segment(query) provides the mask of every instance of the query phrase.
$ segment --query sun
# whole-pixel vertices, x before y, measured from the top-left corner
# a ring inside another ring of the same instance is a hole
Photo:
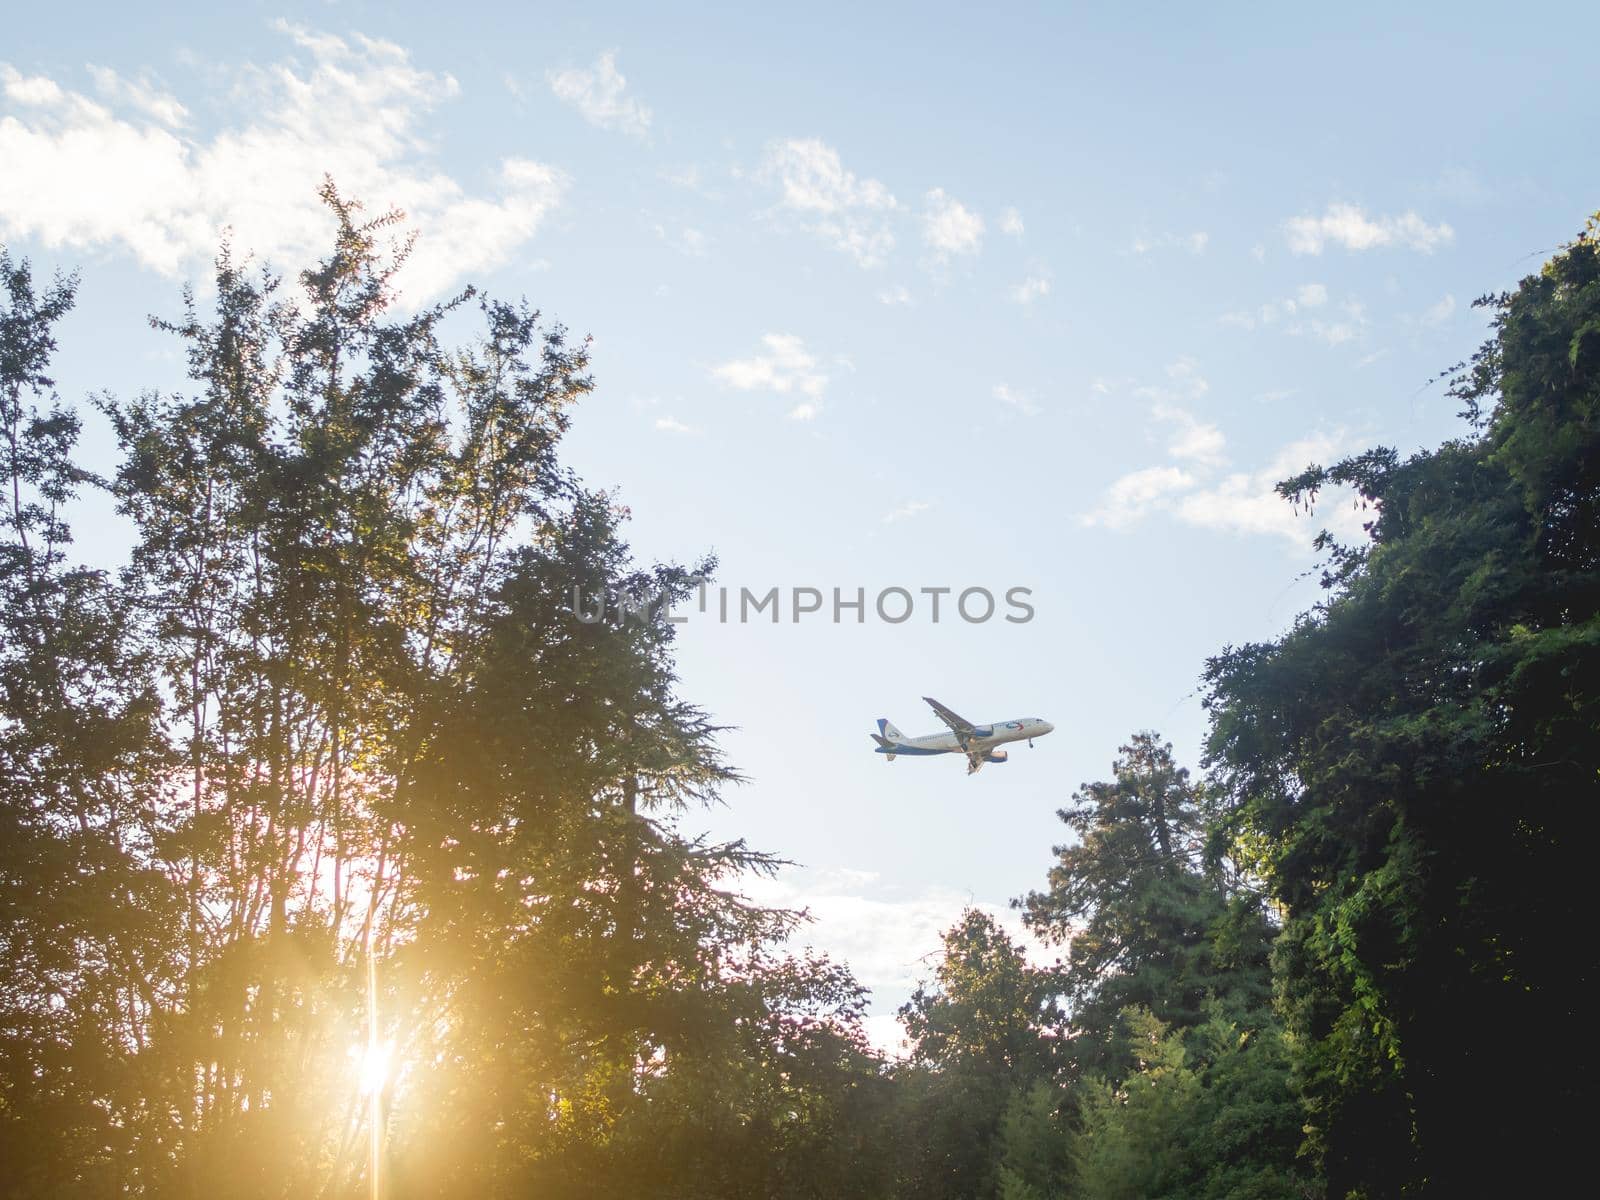
[[[357,1082],[361,1095],[370,1096],[381,1092],[388,1081],[392,1068],[393,1048],[390,1044],[371,1041],[352,1050],[352,1057],[358,1061]]]

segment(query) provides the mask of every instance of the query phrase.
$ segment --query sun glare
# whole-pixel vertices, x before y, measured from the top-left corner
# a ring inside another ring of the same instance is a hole
[[[352,1055],[359,1063],[357,1080],[361,1095],[369,1096],[380,1092],[388,1081],[392,1063],[392,1047],[387,1044],[372,1042],[354,1049]]]

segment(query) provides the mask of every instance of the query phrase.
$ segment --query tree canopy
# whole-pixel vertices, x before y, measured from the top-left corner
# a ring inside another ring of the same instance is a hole
[[[1308,503],[1327,485],[1350,484],[1373,512],[1368,545],[1330,548],[1326,601],[1277,642],[1228,648],[1210,662],[1211,758],[1228,803],[1222,821],[1233,848],[1267,884],[1287,915],[1275,956],[1281,1009],[1297,1041],[1296,1071],[1308,1105],[1310,1137],[1334,1195],[1468,1194],[1498,1183],[1519,1191],[1572,1155],[1585,1070],[1527,1040],[1534,1031],[1576,1030],[1595,963],[1592,939],[1576,936],[1590,907],[1585,868],[1600,771],[1600,549],[1595,471],[1600,458],[1600,264],[1591,228],[1512,292],[1479,301],[1493,316],[1493,336],[1450,384],[1476,432],[1406,459],[1382,448],[1284,482],[1284,496]]]
[[[1135,733],[1104,778],[1071,791],[1049,874],[1006,915],[973,906],[946,933],[928,977],[900,1010],[908,1053],[886,1057],[865,1036],[866,993],[845,965],[790,945],[805,915],[751,903],[743,882],[783,865],[772,853],[688,834],[686,821],[741,777],[718,749],[718,720],[681,694],[671,622],[591,619],[578,597],[683,599],[717,564],[636,562],[621,509],[562,465],[561,440],[592,383],[587,345],[530,307],[474,292],[413,312],[397,302],[395,273],[408,251],[395,213],[370,217],[328,184],[329,253],[290,280],[220,252],[211,289],[154,326],[184,350],[187,387],[94,400],[115,441],[115,463],[96,474],[77,457],[84,410],[52,390],[56,333],[78,286],[0,253],[0,1197],[208,1196],[947,1197],[951,1200],[1359,1200],[1549,1191],[1576,1165],[1588,1065],[1582,1003],[1595,968],[1584,862],[1600,780],[1600,250],[1592,227],[1511,292],[1484,298],[1492,337],[1447,378],[1467,424],[1461,437],[1408,457],[1380,447],[1283,482],[1284,501],[1309,506],[1341,486],[1371,513],[1365,540],[1348,546],[1322,535],[1324,600],[1277,639],[1222,649],[1204,668],[1211,727],[1203,777],[1191,775],[1156,732]],[[119,571],[75,562],[71,517],[91,489],[111,497],[131,540]]]
[[[861,990],[842,967],[782,950],[796,916],[743,901],[738,879],[777,865],[761,851],[684,837],[677,821],[736,777],[716,750],[714,722],[677,694],[670,623],[582,621],[573,595],[683,595],[713,564],[634,566],[614,503],[575,480],[556,457],[572,404],[590,390],[587,347],[525,306],[464,295],[413,313],[395,305],[395,213],[371,218],[328,186],[333,248],[294,283],[219,255],[212,295],[158,326],[185,348],[191,391],[101,400],[121,455],[107,480],[75,464],[76,410],[44,397],[55,325],[73,302],[73,278],[38,288],[27,265],[1,259],[0,384],[9,501],[0,575],[5,600],[0,682],[0,960],[0,1136],[8,1195],[219,1195],[356,1194],[381,1175],[386,1195],[522,1194],[610,1195],[667,1181],[682,1194],[815,1194],[850,1142],[852,1097],[877,1077],[860,1028]],[[108,488],[134,535],[128,566],[117,576],[72,566],[67,511],[82,487]],[[478,331],[459,345],[444,341],[445,318]]]

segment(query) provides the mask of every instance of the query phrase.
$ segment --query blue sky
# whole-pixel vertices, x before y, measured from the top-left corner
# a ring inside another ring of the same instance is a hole
[[[34,6],[9,16],[0,55],[0,240],[40,264],[83,268],[80,306],[64,329],[57,378],[65,397],[179,385],[175,348],[139,318],[177,311],[181,282],[201,278],[220,227],[277,263],[299,263],[327,234],[313,192],[324,170],[373,206],[405,207],[423,236],[404,286],[420,302],[469,280],[533,302],[594,339],[598,391],[579,412],[566,457],[593,484],[617,488],[640,555],[685,560],[714,549],[730,588],[1030,587],[1037,616],[1027,624],[912,621],[686,624],[681,655],[685,693],[733,725],[725,747],[751,783],[692,821],[803,863],[760,894],[815,908],[814,942],[848,956],[877,994],[877,1035],[963,903],[995,907],[1040,882],[1061,829],[1053,814],[1078,782],[1106,775],[1118,744],[1141,727],[1162,730],[1193,766],[1205,728],[1196,685],[1206,655],[1228,643],[1273,636],[1316,599],[1309,542],[1319,526],[1358,527],[1341,501],[1299,520],[1269,493],[1276,478],[1378,442],[1412,451],[1462,431],[1433,375],[1471,352],[1485,330],[1472,298],[1513,284],[1600,206],[1595,73],[1578,6],[1309,7],[1279,14],[1244,5],[1087,11],[1055,6],[575,6],[571,8],[280,4],[153,10]],[[866,737],[880,714],[914,734],[934,729],[925,693],[976,719],[1044,715],[1058,732],[969,780],[953,760],[882,762]],[[87,556],[116,560],[118,528],[96,518],[80,541]]]

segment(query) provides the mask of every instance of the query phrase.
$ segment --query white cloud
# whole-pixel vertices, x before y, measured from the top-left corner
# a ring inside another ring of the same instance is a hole
[[[658,172],[658,177],[671,184],[692,191],[699,191],[702,185],[700,169],[692,163],[679,167],[663,167]]]
[[[1215,425],[1201,422],[1186,410],[1166,404],[1157,404],[1152,413],[1157,419],[1174,424],[1177,428],[1169,443],[1168,452],[1171,457],[1190,460],[1207,465],[1217,465],[1224,461],[1225,438]]]
[[[1352,300],[1343,301],[1338,307],[1340,316],[1330,319],[1317,315],[1306,315],[1328,305],[1330,297],[1325,284],[1309,283],[1300,286],[1293,297],[1267,302],[1254,311],[1243,310],[1226,313],[1220,318],[1221,323],[1249,330],[1278,326],[1291,336],[1310,336],[1334,346],[1360,338],[1368,322],[1363,304]]]
[[[1429,253],[1453,240],[1454,230],[1447,224],[1431,225],[1411,210],[1401,215],[1369,217],[1359,206],[1346,203],[1331,203],[1322,216],[1299,216],[1288,219],[1283,225],[1290,252],[1301,255],[1320,255],[1327,244],[1335,244],[1354,251],[1393,246]]]
[[[1453,314],[1456,308],[1456,302],[1452,294],[1446,294],[1440,301],[1430,307],[1423,313],[1421,320],[1424,325],[1431,326],[1439,326],[1446,322]]]
[[[1327,322],[1315,320],[1306,323],[1300,328],[1290,332],[1305,332],[1331,346],[1337,346],[1358,338],[1362,322],[1358,321],[1343,321]]]
[[[862,1024],[868,1043],[885,1056],[893,1060],[904,1060],[912,1051],[904,1026],[896,1012],[892,1011],[869,1012],[862,1017]]]
[[[755,903],[805,909],[812,919],[793,935],[797,947],[814,948],[849,964],[856,978],[874,992],[877,1000],[891,1007],[904,999],[917,984],[932,975],[942,949],[942,934],[956,924],[968,907],[989,914],[1012,939],[1022,945],[1029,961],[1040,966],[1053,962],[1059,953],[1036,940],[1009,905],[977,900],[968,892],[944,886],[909,888],[885,883],[877,872],[840,867],[787,869],[775,879],[744,877],[740,889]],[[894,1052],[903,1034],[887,1012],[867,1018],[869,1032],[878,1046]]]
[[[1361,524],[1372,516],[1340,502],[1349,500],[1349,492],[1326,496],[1314,525],[1275,492],[1277,483],[1299,473],[1312,463],[1329,464],[1349,450],[1343,434],[1316,433],[1284,446],[1259,470],[1225,472],[1227,441],[1221,430],[1198,419],[1178,402],[1196,400],[1210,390],[1193,359],[1181,358],[1166,369],[1166,383],[1136,388],[1133,394],[1153,400],[1152,416],[1174,428],[1167,442],[1167,454],[1183,464],[1150,466],[1127,473],[1111,483],[1096,506],[1079,518],[1082,524],[1121,531],[1159,513],[1194,527],[1244,534],[1278,534],[1306,548],[1315,529],[1326,527],[1348,541],[1364,537]]]
[[[1018,210],[1014,207],[1008,207],[1003,211],[1000,226],[1001,232],[1007,235],[1015,237],[1021,237],[1025,229],[1023,220]]]
[[[1159,422],[1174,427],[1168,441],[1168,454],[1198,467],[1216,466],[1225,461],[1225,438],[1215,425],[1199,420],[1186,406],[1196,403],[1208,394],[1210,387],[1194,359],[1184,355],[1165,367],[1165,383],[1136,386],[1132,394],[1151,402],[1151,415]],[[1132,496],[1159,480],[1174,482],[1177,477],[1171,474],[1159,475],[1140,473],[1146,477],[1133,486]],[[1110,394],[1111,388],[1107,381],[1095,380],[1093,389],[1104,394]],[[1184,478],[1192,483],[1194,478],[1184,473]]]
[[[0,65],[6,108],[0,127],[0,237],[36,239],[50,249],[121,250],[162,275],[177,276],[201,267],[214,255],[223,229],[232,226],[234,246],[292,268],[327,250],[331,221],[316,195],[325,173],[333,177],[344,196],[364,201],[374,213],[399,206],[420,230],[419,242],[397,282],[413,303],[445,293],[463,277],[511,262],[560,200],[566,185],[564,174],[549,166],[517,157],[501,159],[491,195],[472,195],[437,167],[420,129],[426,114],[460,90],[452,77],[422,70],[394,43],[357,36],[347,40],[278,23],[295,47],[289,60],[240,72],[249,108],[204,140],[172,127],[183,120],[182,104],[148,86],[101,73],[102,105],[44,77],[27,77]]]
[[[781,186],[781,206],[806,216],[808,230],[837,249],[852,256],[863,267],[879,266],[892,248],[895,240],[886,218],[900,207],[894,196],[878,180],[861,178],[844,168],[837,150],[818,139],[787,139],[768,146],[758,177]]]
[[[1121,530],[1141,521],[1153,510],[1165,506],[1170,496],[1195,486],[1196,476],[1173,465],[1146,468],[1124,475],[1111,484],[1100,504],[1081,518],[1083,524]]]
[[[1209,391],[1209,383],[1200,372],[1197,364],[1193,358],[1184,355],[1167,366],[1164,371],[1168,382],[1163,385],[1146,385],[1134,389],[1136,395],[1161,404],[1196,401]]]
[[[1234,472],[1215,477],[1205,468],[1221,459],[1203,460],[1197,474],[1170,466],[1149,467],[1124,475],[1109,486],[1099,505],[1079,519],[1085,524],[1124,530],[1155,514],[1164,514],[1188,526],[1244,535],[1278,535],[1306,548],[1315,529],[1328,528],[1347,541],[1363,538],[1362,524],[1373,515],[1352,504],[1348,492],[1327,493],[1321,498],[1321,511],[1312,519],[1276,493],[1276,484],[1315,463],[1327,465],[1347,450],[1343,436],[1318,433],[1286,445],[1264,467],[1252,472]],[[1223,440],[1219,432],[1214,440],[1219,451]]]
[[[1023,281],[1010,289],[1011,298],[1017,303],[1027,306],[1049,294],[1052,286],[1049,272],[1041,269],[1030,273]]]
[[[763,169],[780,182],[784,192],[783,203],[790,208],[832,215],[856,208],[875,210],[894,210],[898,204],[885,186],[875,180],[859,178],[844,168],[837,151],[818,139],[792,139],[769,146]]]
[[[1174,516],[1188,525],[1240,534],[1276,534],[1304,547],[1315,529],[1326,527],[1348,540],[1363,536],[1361,525],[1373,515],[1352,505],[1348,494],[1328,493],[1321,498],[1322,510],[1313,520],[1276,493],[1276,484],[1314,464],[1328,465],[1344,452],[1342,436],[1315,434],[1284,446],[1265,467],[1255,472],[1229,474],[1208,487],[1192,491],[1178,498]]]
[[[698,431],[670,416],[664,416],[656,419],[653,426],[659,431],[681,434],[693,433]]]
[[[998,383],[993,389],[993,395],[995,399],[1015,409],[1025,416],[1033,416],[1038,414],[1040,410],[1027,394],[1012,388],[1004,383]]]
[[[1286,330],[1291,334],[1312,336],[1331,346],[1336,346],[1359,338],[1367,324],[1364,306],[1357,301],[1344,301],[1339,307],[1343,315],[1341,319],[1327,320],[1318,317],[1291,323]]]
[[[658,237],[670,247],[687,256],[696,257],[703,256],[710,239],[703,232],[687,226],[683,226],[674,231],[661,223],[655,223],[653,228]]]
[[[982,217],[948,195],[939,187],[926,193],[923,220],[923,239],[938,259],[942,260],[953,254],[975,254],[980,250],[985,227]]]
[[[762,337],[763,350],[748,358],[731,360],[711,368],[713,377],[726,385],[739,390],[762,390],[786,395],[798,393],[808,398],[798,404],[788,413],[792,420],[813,420],[820,410],[819,400],[828,385],[828,376],[819,370],[815,356],[805,348],[803,340],[797,335],[770,333]]]
[[[652,119],[652,111],[635,98],[626,95],[626,78],[616,70],[614,50],[601,53],[591,69],[571,68],[547,72],[547,80],[554,96],[577,109],[592,125],[641,137],[647,135]]]
[[[908,289],[903,285],[894,285],[877,292],[877,298],[880,303],[891,306],[908,305],[912,304],[913,299]]]
[[[108,101],[131,108],[168,127],[179,128],[188,123],[188,110],[173,96],[144,79],[137,81],[126,79],[113,70],[91,64],[87,68],[98,90]]]
[[[911,500],[900,505],[883,517],[883,523],[891,524],[901,520],[912,518],[930,509],[931,505],[927,502],[916,500]]]
[[[1143,234],[1136,236],[1130,248],[1134,254],[1141,255],[1160,249],[1178,248],[1195,255],[1203,254],[1209,243],[1209,234],[1204,231],[1197,231],[1186,234],[1165,233],[1157,235],[1147,235]]]

